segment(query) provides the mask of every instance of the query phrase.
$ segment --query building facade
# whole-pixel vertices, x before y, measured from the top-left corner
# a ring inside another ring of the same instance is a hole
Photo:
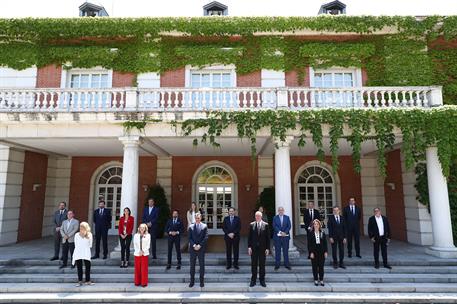
[[[98,66],[87,68],[71,68],[64,64],[51,64],[20,70],[4,67],[0,69],[0,142],[1,146],[0,245],[35,239],[50,235],[53,230],[51,218],[59,201],[66,201],[79,220],[91,221],[100,196],[104,196],[108,207],[113,209],[113,225],[111,232],[115,235],[120,212],[124,206],[129,206],[137,217],[142,212],[149,186],[158,183],[164,187],[171,208],[180,210],[182,218],[193,200],[203,211],[211,235],[222,234],[221,223],[230,206],[236,208],[243,224],[242,235],[247,233],[247,223],[252,220],[258,196],[265,188],[275,186],[276,206],[283,206],[287,214],[293,215],[293,235],[304,234],[303,213],[308,201],[314,201],[326,218],[332,211],[332,206],[345,207],[350,197],[354,197],[364,212],[360,228],[366,235],[368,219],[378,206],[390,218],[394,239],[425,246],[432,246],[430,252],[440,256],[454,256],[456,252],[453,242],[447,188],[435,146],[426,150],[431,212],[418,201],[415,187],[416,177],[413,169],[407,169],[402,151],[402,135],[397,131],[393,149],[386,152],[386,178],[381,175],[377,160],[377,147],[374,141],[362,143],[359,175],[354,169],[351,146],[347,141],[340,141],[338,153],[339,167],[336,173],[332,168],[329,129],[323,126],[324,161],[319,161],[312,141],[303,148],[299,147],[299,136],[292,131],[285,139],[272,138],[266,129],[257,133],[255,159],[251,157],[250,142],[239,138],[235,127],[229,127],[220,136],[220,149],[202,145],[194,146],[192,142],[205,132],[197,130],[190,135],[184,135],[169,122],[205,117],[207,111],[257,111],[265,109],[299,111],[309,111],[325,108],[416,108],[425,109],[442,106],[441,87],[415,87],[411,86],[383,87],[365,86],[369,80],[364,67],[305,67],[303,81],[297,71],[282,71],[262,68],[250,73],[238,73],[235,64],[210,64],[202,67],[187,65],[169,71],[139,73],[123,72]],[[304,41],[320,40],[341,42],[358,39],[358,33],[309,33],[299,36]],[[124,122],[132,120],[141,120],[145,113],[159,122],[146,125],[144,130],[126,130]],[[400,97],[411,93],[408,104]],[[267,210],[272,217],[275,210]]]

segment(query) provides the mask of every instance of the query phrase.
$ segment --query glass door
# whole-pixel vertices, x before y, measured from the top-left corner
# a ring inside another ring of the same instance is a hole
[[[217,234],[222,234],[222,225],[224,217],[228,215],[228,210],[232,205],[232,187],[225,185],[200,185],[198,197],[199,197],[199,207],[201,212],[203,216],[203,222],[207,224],[210,233]]]

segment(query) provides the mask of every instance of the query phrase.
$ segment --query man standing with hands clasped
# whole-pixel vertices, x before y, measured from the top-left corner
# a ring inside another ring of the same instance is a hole
[[[228,216],[224,218],[223,224],[224,238],[226,245],[226,269],[230,269],[232,266],[232,252],[233,254],[233,265],[235,269],[239,269],[238,263],[239,257],[239,247],[240,237],[241,223],[239,217],[235,215],[235,209],[232,207],[230,207]]]
[[[150,235],[151,241],[150,248],[151,246],[152,259],[157,259],[156,252],[156,237],[158,228],[159,208],[155,206],[155,202],[154,198],[149,198],[148,201],[148,207],[145,207],[143,213],[142,222],[146,224],[148,227],[148,231]]]
[[[291,222],[289,217],[284,214],[284,210],[283,206],[278,208],[278,213],[273,219],[273,226],[274,232],[273,236],[275,252],[275,270],[278,270],[280,266],[281,256],[281,251],[282,249],[284,260],[284,265],[286,269],[291,270],[289,262],[289,254],[288,256],[290,236],[289,234],[291,227]]]
[[[259,271],[259,279],[261,286],[266,287],[265,278],[265,265],[266,257],[269,253],[270,245],[270,232],[268,223],[262,221],[262,214],[259,210],[255,214],[255,221],[250,223],[250,226],[248,238],[248,253],[251,257],[251,278],[250,287],[256,286],[257,274]]]
[[[62,241],[62,237],[60,231],[62,223],[67,219],[67,215],[66,202],[60,202],[59,205],[59,209],[54,213],[53,222],[55,228],[54,235],[54,256],[50,259],[51,261],[60,259],[59,258],[59,254]]]
[[[74,218],[74,213],[72,210],[68,210],[67,215],[67,219],[62,224],[60,231],[62,238],[62,260],[63,262],[60,268],[66,268],[68,261],[68,253],[70,252],[71,261],[75,249],[74,238],[79,229],[79,221]],[[72,268],[76,267],[73,264],[71,267]]]
[[[320,211],[314,208],[314,202],[309,200],[308,205],[308,209],[305,210],[304,215],[304,223],[307,233],[308,254],[308,259],[310,259],[310,252],[311,254],[310,248],[310,244],[311,240],[314,236],[313,221],[316,219],[320,220]]]
[[[343,217],[345,218],[347,226],[347,241],[348,257],[351,258],[352,256],[352,241],[354,238],[355,252],[357,257],[361,259],[360,250],[360,230],[361,210],[356,204],[355,198],[351,197],[349,200],[349,204],[344,208],[343,213]]]
[[[346,242],[346,224],[343,217],[340,214],[340,209],[336,205],[333,209],[333,215],[329,216],[328,221],[328,226],[329,238],[332,248],[333,266],[336,270],[338,267],[345,269],[344,262],[343,264],[344,256],[344,245]],[[338,260],[338,255],[339,257],[339,263]]]
[[[195,223],[190,226],[188,231],[189,239],[190,261],[190,282],[189,287],[193,287],[195,280],[195,271],[196,261],[198,257],[200,272],[200,287],[204,287],[205,261],[205,257],[206,245],[208,237],[207,225],[201,222],[201,214],[197,213],[195,216]]]
[[[383,216],[381,212],[380,208],[374,208],[374,215],[369,218],[368,227],[368,234],[373,244],[374,253],[375,267],[377,270],[379,267],[379,249],[381,249],[383,264],[384,268],[391,269],[392,267],[388,264],[387,259],[387,247],[390,242],[390,237],[391,233],[390,230],[390,226],[387,217]]]

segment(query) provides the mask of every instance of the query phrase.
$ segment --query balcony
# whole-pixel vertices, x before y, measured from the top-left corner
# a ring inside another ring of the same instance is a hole
[[[431,87],[368,87],[346,88],[309,88],[303,87],[257,88],[162,88],[145,89],[135,88],[81,89],[62,88],[12,89],[0,89],[0,112],[6,113],[11,112],[132,112],[193,111],[222,110],[227,111],[273,109],[307,110],[324,108],[367,109],[398,108],[426,108],[442,105],[442,96],[441,87],[429,86]]]

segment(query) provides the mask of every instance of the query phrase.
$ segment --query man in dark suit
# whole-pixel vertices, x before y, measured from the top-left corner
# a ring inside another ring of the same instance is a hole
[[[60,259],[59,258],[59,254],[62,241],[62,239],[60,231],[62,223],[67,219],[67,215],[66,202],[59,202],[59,207],[57,211],[56,210],[53,217],[54,235],[54,256],[50,259],[51,261]]]
[[[314,206],[314,202],[309,200],[308,205],[308,209],[305,210],[304,215],[304,223],[307,233],[308,253],[308,259],[310,259],[310,246],[309,248],[310,241],[310,237],[313,236],[313,224],[312,224],[315,219],[321,220],[320,219],[320,215],[319,210],[315,209]]]
[[[266,287],[265,278],[265,265],[266,257],[269,253],[270,247],[270,231],[268,223],[262,221],[262,213],[258,211],[255,214],[255,221],[250,223],[248,238],[248,253],[251,257],[251,278],[250,287],[256,286],[257,274],[259,271],[259,279],[261,286]]]
[[[339,267],[344,269],[346,268],[343,263],[344,257],[344,245],[346,242],[346,227],[344,219],[340,214],[340,209],[336,205],[333,209],[333,215],[329,216],[327,225],[328,225],[329,238],[332,248],[333,266],[335,269]],[[338,260],[338,254],[339,252],[339,263]]]
[[[148,201],[148,207],[144,208],[142,220],[143,224],[144,223],[148,226],[148,230],[151,238],[151,247],[152,259],[157,259],[156,252],[156,240],[158,227],[159,209],[159,208],[155,206],[155,202],[153,198],[149,198]]]
[[[229,210],[229,215],[224,218],[223,224],[224,238],[226,246],[226,269],[230,269],[232,266],[232,252],[233,254],[233,265],[235,269],[239,269],[238,263],[239,257],[239,246],[240,238],[241,222],[239,217],[235,215],[235,210],[232,206]]]
[[[286,269],[291,270],[289,262],[289,254],[288,256],[289,247],[291,223],[289,216],[285,215],[283,206],[278,208],[278,213],[273,219],[273,231],[274,229],[273,237],[275,252],[275,270],[278,270],[280,266],[281,254],[282,249],[284,260],[284,265]]]
[[[103,259],[107,259],[108,249],[107,239],[108,237],[108,231],[112,225],[112,217],[111,210],[105,207],[105,201],[100,199],[99,204],[99,208],[95,210],[93,215],[93,219],[95,226],[96,245],[95,250],[95,254],[91,259],[96,259],[100,257],[100,242],[103,241]]]
[[[381,212],[380,208],[374,208],[374,215],[369,218],[368,227],[368,233],[370,238],[373,243],[375,266],[377,270],[379,267],[379,249],[381,248],[382,257],[383,261],[383,266],[388,269],[393,268],[388,264],[387,255],[387,247],[390,242],[391,232],[389,223],[387,217],[383,216]]]
[[[60,231],[62,238],[62,264],[59,268],[61,269],[67,266],[68,258],[68,254],[70,251],[70,262],[74,252],[75,247],[74,240],[75,235],[79,229],[79,221],[74,218],[74,213],[72,210],[68,210],[67,215],[67,220],[63,221]],[[72,265],[71,268],[75,268],[75,265]]]
[[[354,238],[355,252],[357,257],[361,259],[360,250],[360,221],[362,216],[360,208],[356,204],[355,198],[351,197],[349,200],[349,204],[343,210],[343,216],[346,222],[347,236],[347,241],[348,257],[351,258],[352,256],[352,241]]]
[[[168,236],[168,257],[166,269],[171,269],[172,251],[174,246],[176,251],[178,264],[176,269],[181,269],[181,258],[180,241],[180,237],[183,231],[183,224],[179,216],[178,210],[174,210],[172,213],[172,218],[168,220],[166,226],[165,230]]]
[[[200,287],[204,287],[205,261],[205,257],[206,245],[208,237],[208,230],[206,224],[201,222],[201,214],[197,213],[195,216],[195,223],[189,226],[188,232],[189,238],[190,262],[190,282],[189,287],[193,287],[195,280],[195,271],[196,261],[198,257],[200,272]]]

